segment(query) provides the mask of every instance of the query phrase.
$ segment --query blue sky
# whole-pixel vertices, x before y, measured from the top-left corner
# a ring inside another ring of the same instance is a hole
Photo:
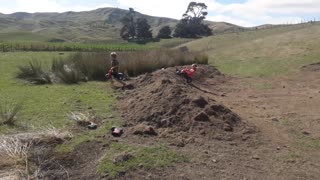
[[[302,21],[307,21],[315,19],[320,20],[320,0],[254,0],[202,0],[198,2],[204,2],[208,7],[208,20],[217,21],[224,21],[244,26],[252,26],[264,24],[295,23],[298,23]],[[103,7],[117,7],[125,9],[132,6],[135,10],[145,14],[179,19],[185,11],[190,0],[90,0],[92,1],[84,0],[0,0],[0,12],[5,14],[16,12],[54,12],[77,11],[84,11],[91,10]]]

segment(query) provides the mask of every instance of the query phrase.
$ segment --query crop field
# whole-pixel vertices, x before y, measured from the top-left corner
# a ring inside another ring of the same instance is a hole
[[[131,51],[142,50],[151,49],[151,47],[141,45],[133,44],[100,44],[102,45],[96,44],[91,44],[69,43],[59,43],[39,42],[35,42],[29,41],[22,42],[19,41],[15,42],[0,42],[0,51],[3,52],[25,51],[74,51],[95,52],[116,51]]]

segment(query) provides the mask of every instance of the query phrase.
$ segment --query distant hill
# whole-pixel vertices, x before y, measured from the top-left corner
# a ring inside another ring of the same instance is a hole
[[[260,26],[255,30],[239,33],[233,33],[217,35],[195,40],[181,45],[180,46],[185,46],[192,50],[204,52],[209,56],[210,62],[219,68],[224,73],[236,75],[241,74],[247,76],[256,75],[261,76],[279,74],[288,72],[292,70],[308,64],[319,62],[320,52],[320,43],[319,39],[320,29],[320,22],[316,22],[312,23],[308,23],[292,25],[271,25]]]
[[[55,13],[31,13],[19,12],[11,14],[0,14],[0,41],[12,38],[12,40],[43,40],[47,41],[54,40],[61,40],[77,42],[103,42],[118,41],[120,40],[119,33],[121,26],[120,19],[129,11],[117,8],[102,8],[91,11]],[[146,18],[151,26],[155,36],[161,27],[167,25],[174,27],[179,20],[174,19],[150,16],[139,13],[137,13],[137,17]],[[214,31],[216,33],[234,31],[242,27],[227,23],[221,22],[214,22],[206,21]],[[21,36],[16,37],[17,33]]]

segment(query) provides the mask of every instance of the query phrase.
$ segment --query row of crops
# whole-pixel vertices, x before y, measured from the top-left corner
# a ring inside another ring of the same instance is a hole
[[[59,43],[37,42],[0,42],[0,52],[4,52],[25,51],[67,51],[88,52],[93,52],[114,51],[126,51],[147,50],[152,48],[144,45],[132,44],[91,44],[69,43]]]

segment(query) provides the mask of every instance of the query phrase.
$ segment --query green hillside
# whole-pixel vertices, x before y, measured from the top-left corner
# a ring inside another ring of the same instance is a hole
[[[319,42],[320,26],[319,22],[312,24],[306,24],[289,26],[263,30],[229,34],[213,36],[193,41],[183,45],[188,47],[191,49],[205,52],[209,55],[211,63],[219,67],[224,72],[229,74],[247,76],[269,76],[286,73],[294,73],[295,70],[302,65],[320,61],[320,40]]]
[[[35,38],[40,40],[61,39],[66,41],[81,42],[102,42],[119,41],[120,39],[119,34],[121,26],[120,19],[129,11],[117,8],[102,8],[91,11],[56,13],[29,13],[19,12],[11,14],[0,14],[0,34],[0,41],[7,40],[11,36],[13,36],[15,40],[21,38],[21,40],[27,40]],[[167,25],[174,27],[178,21],[174,19],[150,16],[139,13],[137,13],[137,18],[146,18],[151,26],[153,30],[154,35],[156,35],[160,28]],[[209,26],[214,29],[215,33],[232,31],[240,27],[232,24],[221,22],[206,22],[211,25]],[[25,33],[24,36],[15,36],[10,33]],[[8,37],[5,37],[7,33]]]

